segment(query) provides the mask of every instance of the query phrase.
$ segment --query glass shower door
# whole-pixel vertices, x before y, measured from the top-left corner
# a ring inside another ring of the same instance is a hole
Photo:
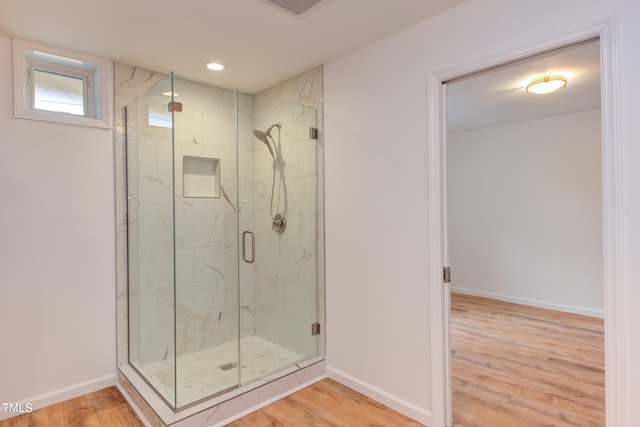
[[[317,128],[318,113],[316,109],[258,94],[240,104],[239,119],[240,240],[242,245],[240,267],[241,383],[246,384],[295,365],[302,361],[318,355],[319,343],[317,332],[318,312],[318,193],[317,140],[310,137],[310,129]]]
[[[204,399],[221,394],[238,387],[240,379],[239,352],[238,270],[237,165],[236,118],[237,92],[174,77],[173,81],[174,165],[175,207],[174,211],[175,231],[175,268],[176,400],[179,409]]]

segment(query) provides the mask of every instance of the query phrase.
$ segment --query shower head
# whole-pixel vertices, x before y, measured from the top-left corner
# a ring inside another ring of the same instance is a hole
[[[270,142],[269,143],[268,137],[271,136],[270,133],[274,127],[281,128],[282,124],[278,122],[269,127],[266,131],[263,131],[256,129],[253,130],[254,136],[267,145],[268,148],[273,158],[275,159],[275,154]]]
[[[257,129],[254,129],[253,132],[255,137],[259,139],[261,141],[265,143],[267,143],[267,136],[265,132]]]
[[[270,131],[273,127],[273,126],[266,132],[264,132],[255,128],[253,132],[255,137],[261,141],[268,147],[269,151],[274,159],[275,159],[275,154],[268,140],[267,136],[268,136]]]

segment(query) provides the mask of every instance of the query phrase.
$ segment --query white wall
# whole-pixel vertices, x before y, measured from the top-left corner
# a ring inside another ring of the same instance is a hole
[[[449,263],[452,269],[452,288],[460,292],[542,307],[603,317],[602,191],[600,110],[459,133],[450,134],[447,148],[449,252]]]
[[[624,246],[625,274],[622,279],[627,309],[626,330],[621,331],[626,340],[628,363],[623,370],[627,388],[623,404],[628,410],[626,426],[638,417],[634,399],[640,394],[640,367],[630,362],[640,359],[640,336],[633,330],[640,322],[640,287],[636,286],[640,281],[640,193],[636,190],[640,177],[640,123],[637,104],[640,88],[633,83],[640,71],[640,57],[637,53],[637,42],[640,38],[640,6],[631,0],[577,0],[549,1],[471,0],[457,8],[329,63],[325,67],[326,198],[327,356],[329,375],[347,378],[370,395],[383,395],[406,413],[421,415],[428,422],[433,407],[429,366],[432,360],[429,332],[428,256],[427,213],[427,79],[429,74],[483,60],[534,44],[558,34],[616,15],[617,61],[620,72],[620,119],[623,150]],[[560,8],[558,13],[548,14],[549,7]]]
[[[115,382],[115,289],[113,157],[112,132],[107,130],[13,118],[12,59],[11,39],[0,36],[0,322],[2,326],[0,358],[0,402],[32,401],[35,408]],[[0,418],[8,416],[0,412]]]

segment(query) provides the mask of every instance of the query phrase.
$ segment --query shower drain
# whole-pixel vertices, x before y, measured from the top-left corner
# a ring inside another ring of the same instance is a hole
[[[237,365],[237,363],[230,362],[219,366],[220,369],[224,371],[227,371],[232,369],[236,367]]]

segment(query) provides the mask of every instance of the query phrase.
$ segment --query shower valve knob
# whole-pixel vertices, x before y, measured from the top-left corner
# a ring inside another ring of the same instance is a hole
[[[277,232],[280,233],[284,232],[284,231],[286,227],[286,222],[285,218],[283,214],[276,214],[273,219],[272,224],[272,230]]]

